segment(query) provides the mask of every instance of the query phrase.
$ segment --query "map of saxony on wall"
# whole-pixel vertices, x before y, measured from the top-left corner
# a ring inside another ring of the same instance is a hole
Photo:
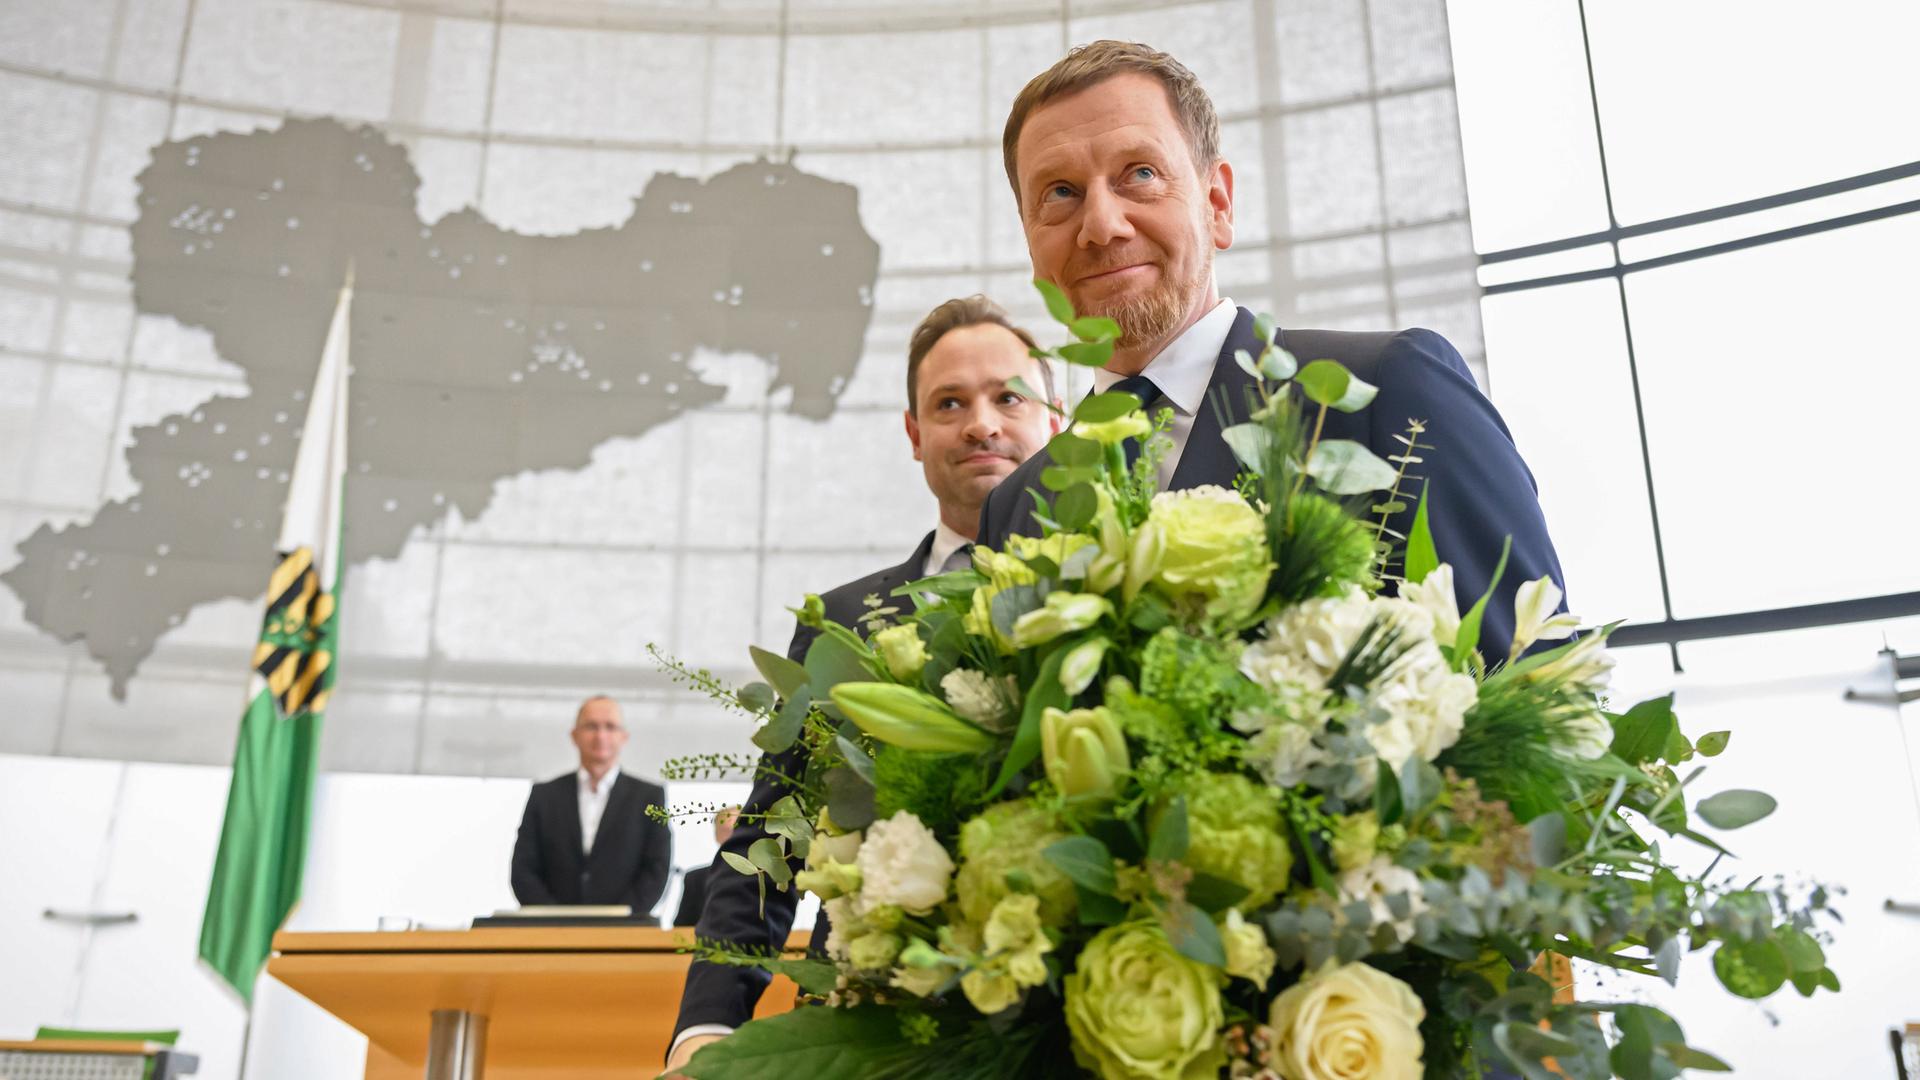
[[[137,310],[208,330],[219,355],[245,371],[247,396],[219,396],[135,430],[126,456],[137,491],[70,527],[42,525],[18,545],[22,561],[0,577],[21,599],[28,620],[63,641],[82,641],[107,672],[116,698],[163,635],[201,604],[260,595],[313,378],[336,296],[351,262],[355,269],[345,549],[350,562],[398,556],[410,532],[457,509],[470,521],[486,510],[496,482],[530,470],[585,468],[595,447],[722,400],[727,388],[703,381],[689,362],[697,349],[756,355],[768,365],[768,400],[804,418],[828,418],[855,369],[871,314],[879,247],[859,221],[855,188],[762,160],[702,180],[661,173],[650,180],[624,224],[559,237],[527,236],[501,229],[470,208],[428,224],[415,210],[419,178],[404,149],[376,129],[323,120],[291,120],[276,131],[214,134],[160,145],[138,180],[139,215],[132,226],[133,296]]]

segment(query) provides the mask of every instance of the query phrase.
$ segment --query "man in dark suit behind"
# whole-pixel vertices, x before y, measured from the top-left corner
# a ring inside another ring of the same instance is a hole
[[[683,879],[682,888],[673,923],[674,927],[691,927],[696,925],[706,904],[710,884],[716,869],[714,863],[687,871]],[[715,842],[723,848],[734,832],[740,807],[732,806],[725,808],[715,815],[713,826]],[[732,872],[729,867],[721,865],[718,872]]]
[[[997,483],[1041,449],[1059,425],[1044,403],[1030,399],[1008,386],[1017,377],[1052,400],[1052,371],[1028,355],[1035,342],[983,296],[951,300],[932,311],[913,333],[908,354],[906,432],[939,508],[939,521],[903,562],[822,594],[827,619],[862,630],[869,595],[895,606],[909,603],[889,596],[893,589],[920,578],[970,565],[971,547],[983,500]],[[690,969],[669,1060],[669,1070],[684,1064],[694,1051],[748,1020],[770,977],[755,969],[695,962]],[[757,883],[716,860],[708,881],[708,901],[696,928],[697,937],[763,947],[783,945],[792,925],[797,899],[793,892],[767,891],[763,912]],[[788,792],[784,785],[759,778],[745,806],[745,819],[722,849],[744,856],[753,841],[766,835],[757,816]],[[818,631],[798,625],[787,653],[801,662]],[[785,775],[800,775],[805,766],[789,757],[766,763]],[[813,938],[816,949],[825,940],[825,916],[816,921]]]
[[[514,849],[511,874],[512,888],[521,905],[628,905],[635,918],[644,918],[660,900],[671,870],[671,837],[667,826],[648,815],[647,807],[665,804],[664,787],[623,773],[617,764],[627,737],[617,702],[600,695],[581,703],[571,736],[580,756],[578,770],[532,787]]]
[[[1076,50],[1030,82],[1016,98],[1003,135],[1003,154],[1036,276],[1062,288],[1080,314],[1115,318],[1123,331],[1108,366],[1094,375],[1095,390],[1128,389],[1145,399],[1151,412],[1173,409],[1172,452],[1161,462],[1161,490],[1233,485],[1238,463],[1220,435],[1223,425],[1246,419],[1249,377],[1234,360],[1237,349],[1260,355],[1253,314],[1220,297],[1213,274],[1213,254],[1233,243],[1233,168],[1220,154],[1218,117],[1197,78],[1173,57],[1142,45],[1103,40]],[[1303,363],[1334,358],[1379,390],[1371,405],[1358,413],[1328,412],[1322,438],[1360,441],[1382,458],[1406,452],[1397,439],[1414,419],[1425,423],[1419,473],[1429,494],[1429,521],[1440,560],[1450,563],[1462,612],[1486,592],[1505,539],[1512,538],[1511,556],[1483,619],[1482,653],[1503,660],[1513,633],[1513,596],[1520,583],[1546,576],[1565,587],[1530,474],[1498,413],[1478,389],[1457,351],[1438,333],[1416,328],[1394,334],[1282,329],[1277,341]],[[998,550],[1011,534],[1038,535],[1030,494],[1051,458],[1043,452],[1029,459],[994,491],[984,507],[978,540]],[[1405,535],[1421,488],[1415,486],[1392,527]]]

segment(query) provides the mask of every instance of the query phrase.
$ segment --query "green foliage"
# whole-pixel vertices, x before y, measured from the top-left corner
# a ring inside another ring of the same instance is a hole
[[[1140,682],[1142,694],[1173,706],[1192,727],[1201,732],[1219,728],[1219,717],[1259,703],[1261,691],[1238,671],[1236,650],[1215,638],[1195,636],[1171,625],[1154,634],[1140,654]]]
[[[875,818],[887,818],[902,810],[911,812],[939,835],[950,835],[984,804],[988,777],[980,755],[923,753],[880,744],[873,751]]]
[[[1268,590],[1269,603],[1288,605],[1316,597],[1337,595],[1352,585],[1373,586],[1374,543],[1366,527],[1337,502],[1316,493],[1304,492],[1288,497],[1288,513],[1276,538],[1273,516],[1269,515],[1269,537],[1276,566]]]
[[[1599,775],[1604,765],[1570,762],[1555,748],[1565,740],[1567,728],[1592,706],[1566,687],[1532,680],[1512,680],[1483,686],[1480,697],[1466,715],[1460,738],[1434,763],[1475,781],[1484,796],[1506,802],[1521,823],[1563,807],[1571,796],[1565,776]]]

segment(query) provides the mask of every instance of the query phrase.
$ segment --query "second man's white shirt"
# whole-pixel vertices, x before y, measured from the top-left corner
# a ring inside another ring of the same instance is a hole
[[[602,777],[596,791],[590,773],[583,767],[577,770],[577,787],[583,854],[591,854],[598,828],[605,811],[610,794],[620,774],[619,766],[615,765]]]
[[[1168,434],[1172,438],[1173,447],[1158,465],[1159,490],[1168,490],[1200,409],[1205,406],[1206,394],[1220,353],[1237,317],[1237,305],[1230,299],[1222,298],[1219,303],[1155,356],[1140,373],[1153,381],[1164,398],[1152,411],[1171,405],[1174,414]],[[1094,392],[1104,392],[1126,377],[1101,368],[1093,373]]]
[[[957,550],[973,542],[942,522],[937,523],[932,543],[923,570],[923,576],[932,576],[942,573],[946,562]]]

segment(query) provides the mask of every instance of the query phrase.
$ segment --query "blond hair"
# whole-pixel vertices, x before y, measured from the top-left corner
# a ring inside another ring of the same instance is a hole
[[[1029,82],[1015,98],[1003,133],[1003,155],[1006,172],[1019,206],[1022,200],[1016,165],[1018,136],[1032,112],[1050,101],[1082,91],[1115,76],[1127,73],[1145,74],[1160,81],[1188,143],[1197,172],[1204,175],[1219,158],[1219,121],[1213,104],[1193,72],[1169,54],[1138,43],[1103,40],[1080,46]]]

